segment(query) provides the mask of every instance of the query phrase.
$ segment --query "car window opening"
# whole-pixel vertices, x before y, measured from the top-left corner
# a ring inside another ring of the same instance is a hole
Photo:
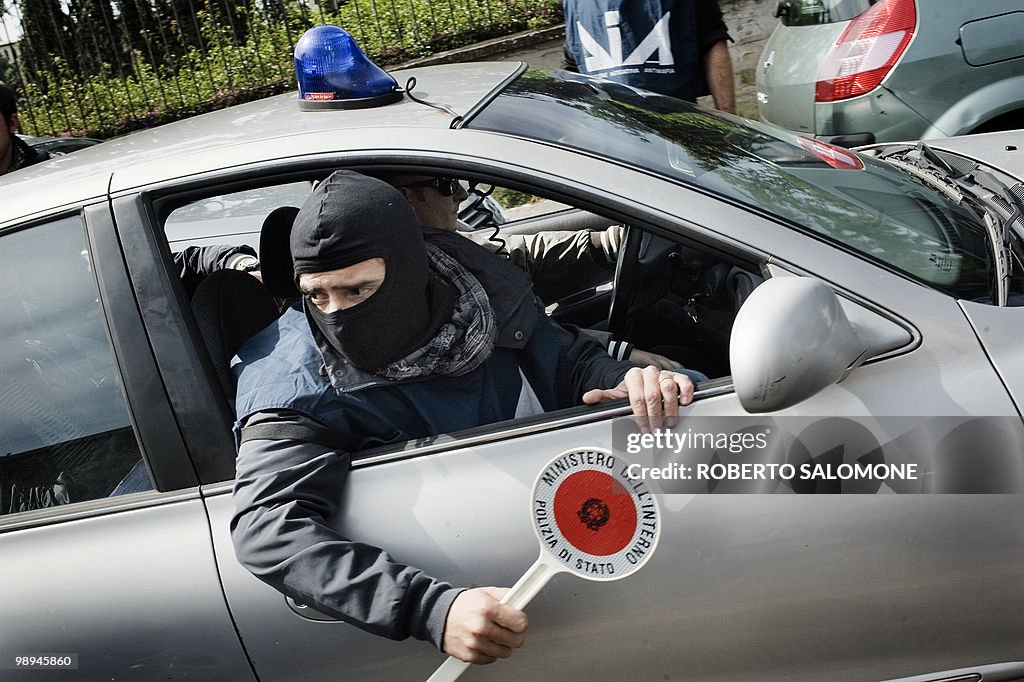
[[[0,352],[0,515],[25,512],[153,489],[132,428],[114,355],[105,329],[81,218],[70,217],[0,237],[0,316],[7,341]],[[44,287],[39,284],[37,253],[46,253],[50,266]]]
[[[746,297],[763,279],[758,272],[643,229],[574,207],[567,203],[462,178],[468,195],[458,211],[458,229],[464,236],[525,269],[532,280],[534,289],[553,321],[581,328],[610,349],[633,349],[663,357],[674,366],[697,370],[712,380],[729,377],[728,342],[732,321]],[[215,304],[233,332],[218,326],[217,341],[208,344],[226,400],[231,404],[230,356],[254,333],[253,320],[265,320],[290,306],[301,306],[291,275],[291,259],[280,254],[287,249],[287,233],[309,183],[294,183],[288,186],[268,187],[199,199],[171,214],[165,227],[173,250],[230,242],[258,246],[262,285],[233,276],[227,285],[220,276],[216,286],[229,302]],[[544,261],[528,255],[531,248],[552,250],[554,244],[560,251]],[[277,306],[270,312],[264,299],[271,293]],[[638,248],[643,255],[629,257]]]

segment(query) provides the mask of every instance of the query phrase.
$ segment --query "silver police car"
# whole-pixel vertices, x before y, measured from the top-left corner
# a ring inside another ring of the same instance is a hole
[[[658,488],[664,528],[656,555],[635,576],[607,585],[558,576],[529,604],[529,641],[510,660],[467,672],[465,679],[666,680],[1024,680],[1021,615],[1024,610],[1024,421],[1024,243],[1021,183],[1024,151],[1004,135],[878,146],[859,153],[617,84],[511,62],[426,67],[395,75],[416,78],[415,94],[375,108],[302,111],[293,93],[245,104],[101,144],[5,176],[0,182],[0,672],[2,680],[389,680],[426,678],[445,657],[422,642],[384,640],[280,595],[238,565],[229,538],[235,446],[228,360],[253,319],[243,306],[196,307],[179,280],[171,255],[189,246],[245,243],[259,247],[276,209],[301,204],[313,184],[338,168],[444,175],[557,201],[558,209],[497,225],[499,235],[626,226],[617,261],[598,282],[569,278],[542,293],[551,317],[669,353],[683,348],[691,366],[708,375],[665,448],[644,441],[621,402],[571,409],[356,453],[337,528],[456,585],[511,585],[537,557],[528,504],[532,480],[548,460],[571,447],[601,447],[640,464]],[[774,444],[763,462],[731,447],[755,430]],[[723,443],[679,445],[700,431],[725,434]],[[276,252],[263,246],[266,285]]]

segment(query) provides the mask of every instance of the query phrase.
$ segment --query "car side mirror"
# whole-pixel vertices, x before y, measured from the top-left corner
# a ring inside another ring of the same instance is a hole
[[[835,292],[822,281],[804,277],[775,277],[764,282],[750,294],[735,318],[730,341],[730,360],[734,389],[743,408],[750,413],[763,413],[785,409],[806,400],[827,387],[843,380],[847,374],[867,359],[910,343],[913,337],[904,327],[854,303],[846,303],[853,314],[849,315]]]

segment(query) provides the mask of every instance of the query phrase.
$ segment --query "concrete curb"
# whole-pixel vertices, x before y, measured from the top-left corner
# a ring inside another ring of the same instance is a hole
[[[404,62],[400,66],[404,68],[461,62],[478,61],[488,57],[526,48],[542,43],[564,39],[564,26],[560,25],[541,29],[531,30],[492,39],[471,45]]]

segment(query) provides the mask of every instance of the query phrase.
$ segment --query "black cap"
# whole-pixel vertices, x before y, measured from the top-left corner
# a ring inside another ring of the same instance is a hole
[[[318,185],[300,209],[294,220],[290,240],[296,283],[300,274],[323,272],[339,269],[373,258],[384,258],[390,270],[398,268],[422,272],[422,286],[426,285],[427,259],[421,231],[411,207],[402,194],[388,183],[353,171],[338,170]]]

